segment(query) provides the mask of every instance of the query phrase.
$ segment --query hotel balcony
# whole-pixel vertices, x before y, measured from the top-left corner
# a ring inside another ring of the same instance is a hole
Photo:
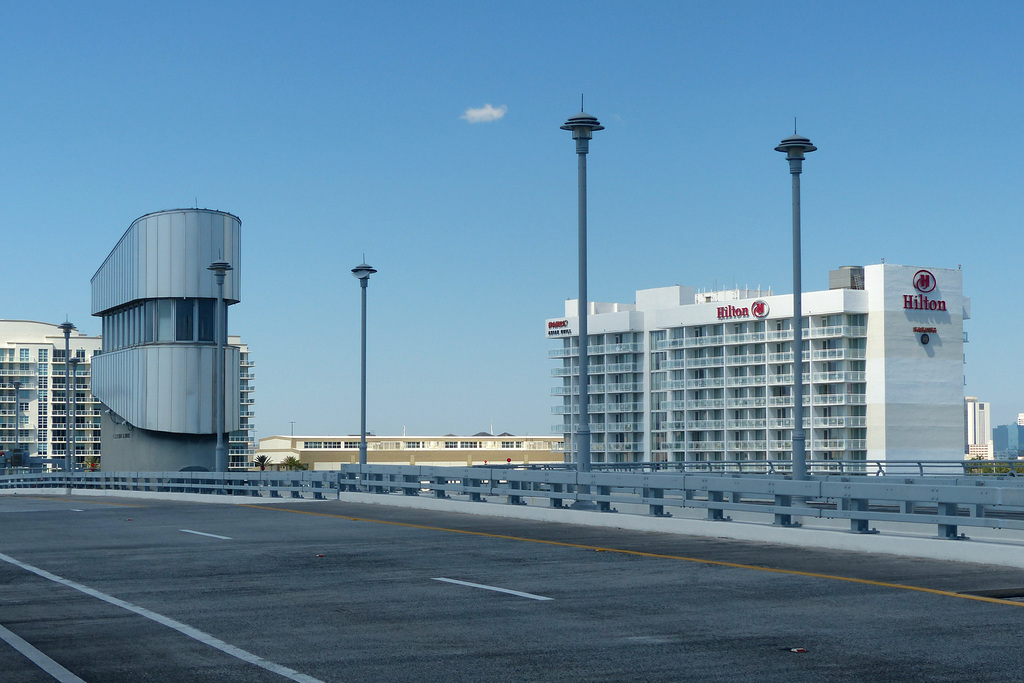
[[[726,422],[729,429],[764,429],[766,426],[766,420],[763,418],[755,418],[751,419],[731,419]]]
[[[726,365],[746,365],[755,364],[759,365],[765,363],[767,358],[766,354],[748,354],[744,355],[726,356]]]
[[[734,397],[726,399],[726,408],[762,408],[766,406],[767,402],[767,397],[759,396],[761,397]]]

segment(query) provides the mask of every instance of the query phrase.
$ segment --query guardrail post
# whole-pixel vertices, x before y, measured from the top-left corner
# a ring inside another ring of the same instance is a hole
[[[958,535],[958,528],[956,523],[940,522],[938,526],[938,532],[939,538],[948,539],[966,539],[967,537]],[[957,504],[953,503],[938,503],[938,507],[937,512],[940,518],[947,517],[956,518],[958,514]]]
[[[562,497],[551,497],[549,505],[553,508],[560,508],[564,507]],[[558,483],[552,483],[550,486],[550,490],[555,493],[563,493],[565,490],[565,485]]]
[[[664,489],[656,488],[644,488],[642,494],[645,499],[664,499]],[[664,517],[669,517],[670,515],[664,511],[664,504],[649,503],[649,513],[651,516]]]
[[[405,485],[402,487],[403,495],[410,496],[418,496],[420,487],[420,477],[415,475],[403,475],[403,481]]]
[[[778,526],[795,527],[803,526],[798,522],[794,522],[792,513],[784,513],[776,512],[774,516],[775,518],[774,525]],[[778,507],[792,508],[792,496],[788,495],[775,495],[775,506]]]
[[[869,527],[870,520],[866,518],[861,519],[851,517],[850,521],[851,527],[851,532],[861,534],[877,534],[879,530]],[[869,508],[867,499],[842,499],[842,508],[854,512],[868,512]]]
[[[472,490],[468,492],[470,501],[475,502],[484,502],[481,493],[477,490]],[[468,487],[473,488],[478,488],[482,485],[482,480],[476,479],[463,479],[463,484],[465,487],[468,481]]]
[[[709,491],[707,493],[708,508],[707,509],[707,519],[713,521],[725,521],[725,517],[724,512],[721,508],[713,507],[713,503],[722,503],[724,499],[723,493],[719,491]]]
[[[612,512],[611,503],[608,501],[597,501],[598,511],[605,512]],[[611,487],[607,486],[600,486],[596,486],[597,496],[610,496]]]
[[[507,497],[508,504],[513,505],[526,505],[525,500],[524,502],[521,494],[509,494]],[[521,490],[521,482],[508,480],[506,482],[509,488],[515,490]]]
[[[444,487],[448,485],[448,478],[444,476],[434,476],[432,479],[434,487],[433,493],[435,499],[444,499],[448,498],[447,491]]]

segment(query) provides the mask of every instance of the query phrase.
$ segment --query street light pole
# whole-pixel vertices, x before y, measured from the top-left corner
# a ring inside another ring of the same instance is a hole
[[[571,132],[576,144],[578,164],[578,285],[579,291],[577,307],[579,334],[579,414],[576,432],[577,472],[591,472],[591,436],[589,424],[588,365],[588,314],[589,310],[587,288],[587,166],[586,159],[592,132],[605,129],[597,119],[582,111],[570,118],[560,128]]]
[[[793,480],[804,480],[808,478],[806,462],[806,436],[803,425],[803,398],[802,309],[800,177],[805,153],[816,151],[816,147],[806,138],[795,133],[782,140],[774,151],[786,153],[792,179],[793,285],[793,355],[794,379],[793,383],[794,417],[792,462]]]
[[[371,275],[378,272],[373,268],[364,262],[352,269],[352,274],[360,281],[361,291],[361,382],[360,405],[360,432],[361,438],[360,442],[359,461],[361,467],[367,465],[366,420],[366,296],[368,280]],[[359,475],[362,479],[362,471]]]
[[[216,433],[215,462],[215,472],[228,472],[228,459],[224,444],[225,418],[225,376],[224,353],[226,342],[226,320],[223,290],[224,280],[227,272],[234,268],[228,263],[223,261],[216,261],[207,268],[215,274],[217,289],[217,301],[215,327],[215,334],[217,347],[214,368],[215,375],[214,426]]]
[[[591,434],[589,425],[588,316],[589,311],[587,287],[587,166],[586,161],[592,132],[605,129],[596,118],[582,111],[581,112],[569,118],[560,128],[571,132],[576,144],[578,164],[578,284],[579,290],[577,306],[579,333],[579,378],[578,421],[575,443],[577,453],[576,462],[577,472],[591,472]],[[595,504],[590,501],[576,501],[572,507],[578,509],[595,509]],[[580,485],[579,493],[590,494],[589,485]]]
[[[71,330],[76,329],[74,325],[67,320],[58,326],[58,329],[62,330],[65,338],[65,413],[67,421],[71,408],[71,393],[74,390],[69,388],[69,375],[70,345],[69,341]],[[72,469],[73,455],[69,453],[66,445],[65,452],[65,459],[64,470],[69,471]],[[68,425],[66,421],[65,430],[65,441],[67,445]]]
[[[77,469],[76,455],[77,449],[77,438],[75,414],[77,411],[77,402],[75,392],[75,388],[77,373],[77,369],[79,361],[77,357],[68,359],[68,363],[70,370],[70,383],[67,390],[71,393],[71,403],[70,412],[68,417],[70,432],[70,441],[71,471]]]

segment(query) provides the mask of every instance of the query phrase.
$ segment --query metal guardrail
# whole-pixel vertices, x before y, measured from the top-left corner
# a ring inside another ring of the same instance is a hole
[[[558,509],[574,502],[591,503],[599,511],[612,513],[614,504],[646,506],[650,515],[669,516],[671,508],[705,508],[708,520],[729,521],[728,512],[755,513],[776,526],[798,526],[798,518],[848,519],[852,533],[873,533],[872,521],[936,525],[941,539],[964,538],[959,527],[1024,530],[1024,476],[997,475],[923,476],[894,475],[890,468],[885,476],[825,475],[800,481],[778,474],[745,474],[724,472],[614,471],[579,473],[565,467],[447,467],[372,465],[344,465],[340,471],[311,471],[218,473],[202,472],[121,472],[27,473],[0,475],[0,490],[14,491],[77,490],[110,490],[159,493],[217,494],[255,498],[337,499],[343,491],[451,498],[485,502],[487,497],[498,497],[513,505],[539,504]]]

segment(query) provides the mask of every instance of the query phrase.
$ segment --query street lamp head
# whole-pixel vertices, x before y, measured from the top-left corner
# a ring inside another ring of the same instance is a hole
[[[775,147],[775,151],[782,152],[787,154],[787,160],[802,160],[805,153],[809,153],[817,150],[808,138],[799,135],[795,133],[781,141],[779,145]]]
[[[208,270],[212,271],[217,275],[224,275],[229,271],[234,270],[230,263],[222,261],[217,261],[208,266]]]
[[[63,322],[57,327],[64,332],[65,336],[68,336],[72,330],[76,329],[75,325],[68,321]]]
[[[593,131],[603,130],[604,128],[595,117],[582,111],[577,114],[569,118],[560,128],[564,130],[572,131],[574,139],[578,140],[582,139],[587,140],[591,139]]]
[[[378,271],[364,262],[352,269],[351,271],[354,277],[364,282],[368,280],[371,275]]]

